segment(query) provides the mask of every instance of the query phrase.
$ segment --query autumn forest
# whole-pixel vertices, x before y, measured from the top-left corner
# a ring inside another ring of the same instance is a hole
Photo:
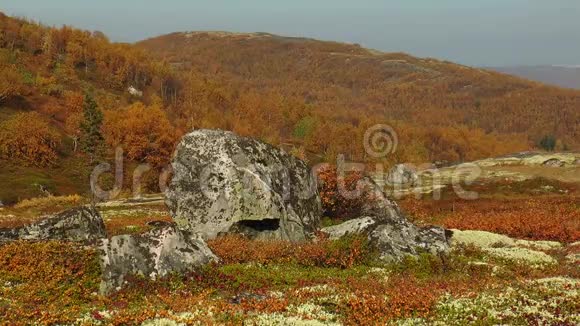
[[[542,147],[542,140],[552,139],[552,149],[565,150],[578,149],[580,129],[580,92],[555,88],[497,73],[436,60],[415,58],[401,53],[382,53],[354,45],[262,34],[201,33],[176,33],[131,44],[111,43],[103,33],[82,31],[71,27],[53,28],[2,15],[0,19],[0,101],[2,108],[0,115],[0,158],[39,168],[61,165],[72,158],[82,161],[110,158],[115,147],[122,145],[128,160],[160,166],[168,162],[174,144],[180,136],[194,128],[219,128],[258,138],[287,149],[295,155],[313,162],[334,161],[339,153],[354,161],[370,162],[362,145],[365,129],[382,122],[394,127],[401,143],[396,153],[384,159],[389,162],[459,162]],[[83,110],[87,95],[94,99],[97,112],[102,114],[95,146],[83,146],[90,134],[86,114]]]

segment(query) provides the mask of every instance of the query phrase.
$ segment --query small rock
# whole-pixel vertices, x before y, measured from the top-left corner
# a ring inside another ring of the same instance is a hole
[[[565,164],[566,163],[558,159],[554,158],[548,160],[543,163],[544,166],[557,167],[563,167]]]
[[[387,176],[386,180],[387,184],[394,186],[414,186],[418,179],[418,177],[415,170],[408,166],[404,164],[398,164],[390,170]]]
[[[132,86],[131,85],[128,89],[129,94],[130,94],[137,97],[141,97],[143,96],[143,92]]]
[[[8,229],[0,229],[0,243],[17,240],[43,241],[48,240],[56,240],[89,243],[95,243],[99,240],[107,236],[104,222],[100,215],[94,208],[83,206],[84,207],[73,208],[57,214],[44,216],[39,221],[23,227]]]
[[[374,198],[367,203],[363,209],[365,216],[347,221],[341,224],[321,229],[322,232],[328,234],[331,239],[337,239],[349,235],[364,235],[368,238],[370,245],[377,249],[382,260],[391,262],[400,260],[408,255],[416,256],[422,251],[434,254],[446,254],[449,250],[449,234],[444,229],[437,227],[427,227],[421,228],[416,226],[406,219],[395,202],[388,199],[384,195],[372,180],[366,179],[365,189],[371,194],[369,198]]]
[[[155,228],[161,228],[170,226],[174,225],[174,223],[166,221],[150,221],[146,223],[146,225]]]
[[[107,294],[124,284],[125,277],[129,275],[138,275],[153,279],[166,276],[171,273],[189,271],[218,259],[211,251],[203,240],[197,236],[179,230],[174,226],[166,226],[138,235],[122,235],[102,240],[100,247],[101,255],[102,279],[100,289],[100,294]]]

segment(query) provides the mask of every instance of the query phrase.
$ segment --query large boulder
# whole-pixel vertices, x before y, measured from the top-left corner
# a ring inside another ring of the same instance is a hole
[[[37,222],[22,227],[6,229],[0,229],[0,243],[17,240],[41,241],[52,240],[79,242],[90,244],[95,243],[99,240],[107,236],[103,219],[95,208],[84,206],[67,210],[57,214],[44,216]]]
[[[181,231],[173,225],[168,225],[150,231],[144,234],[115,236],[110,239],[103,239],[100,246],[102,275],[100,290],[101,294],[108,294],[122,286],[129,275],[140,276],[152,279],[166,276],[172,273],[181,273],[189,271],[218,259],[199,236],[186,232]]]
[[[371,246],[377,250],[382,260],[388,262],[394,262],[399,261],[406,256],[415,256],[421,253],[429,253],[437,255],[449,253],[451,232],[437,226],[419,227],[413,224],[404,216],[395,202],[387,198],[377,185],[368,178],[361,181],[366,183],[364,189],[369,192],[369,200],[361,212],[362,216],[345,222],[341,224],[320,229],[333,240],[352,235],[361,235],[367,237]]]
[[[201,233],[206,239],[227,233],[242,233],[252,238],[280,239],[294,241],[306,240],[311,237],[318,227],[321,215],[321,205],[317,190],[315,177],[305,163],[277,148],[256,140],[238,136],[231,132],[216,130],[197,130],[185,136],[177,147],[172,164],[173,170],[173,178],[166,192],[166,202],[174,220],[180,229]]]

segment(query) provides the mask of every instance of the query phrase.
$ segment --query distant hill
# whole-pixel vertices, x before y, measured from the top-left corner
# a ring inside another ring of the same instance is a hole
[[[523,78],[561,87],[575,89],[580,89],[580,66],[548,65],[542,66],[527,66],[505,67],[490,67],[489,69],[521,77]]]
[[[510,135],[509,140],[521,139],[534,145],[547,134],[553,135],[568,148],[580,146],[580,92],[553,87],[485,69],[475,68],[429,58],[418,58],[402,53],[387,53],[363,48],[357,45],[280,36],[263,33],[185,32],[165,35],[140,42],[136,44],[158,58],[166,61],[183,73],[192,72],[223,83],[232,91],[273,92],[302,100],[331,117],[335,123],[348,122],[357,127],[365,118],[400,121],[425,130],[465,127],[469,130],[479,129],[488,135]],[[524,138],[512,134],[524,134]],[[502,151],[499,146],[494,151]]]

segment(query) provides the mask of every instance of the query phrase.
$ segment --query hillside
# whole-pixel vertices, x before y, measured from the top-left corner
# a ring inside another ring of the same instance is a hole
[[[544,83],[561,87],[575,89],[580,89],[580,66],[555,66],[527,66],[505,67],[490,67],[489,69],[501,72]]]
[[[0,189],[0,201],[10,203],[38,195],[81,193],[88,191],[90,170],[99,162],[112,160],[116,148],[123,148],[127,168],[145,162],[153,166],[146,183],[147,189],[157,190],[156,176],[169,161],[173,148],[180,136],[194,128],[219,128],[254,137],[282,147],[310,163],[335,162],[339,153],[351,160],[372,164],[375,160],[363,146],[365,131],[379,123],[391,125],[399,138],[395,154],[380,159],[388,165],[400,162],[467,161],[537,148],[540,140],[550,137],[559,151],[579,148],[580,109],[580,91],[558,89],[497,73],[430,59],[422,59],[399,53],[387,54],[354,45],[264,34],[198,33],[176,33],[133,44],[111,43],[103,33],[84,31],[66,26],[59,28],[44,26],[28,20],[13,18],[0,14],[0,152],[0,179],[7,187]],[[103,136],[97,152],[82,147],[84,133],[82,127],[86,94],[91,94],[104,118],[98,129]],[[131,171],[126,170],[125,185],[131,184]]]
[[[552,135],[559,139],[563,148],[578,148],[580,136],[580,92],[555,88],[487,70],[472,68],[438,60],[417,58],[401,53],[382,53],[355,45],[285,37],[262,33],[238,34],[219,32],[192,32],[171,34],[143,41],[137,45],[184,72],[194,71],[207,77],[227,84],[229,89],[266,93],[271,92],[304,101],[323,116],[322,120],[347,123],[350,127],[359,128],[366,118],[375,121],[403,122],[399,129],[411,139],[421,139],[427,137],[407,130],[416,127],[433,130],[439,127],[477,129],[484,134],[510,135],[511,140],[522,140],[518,147],[536,144],[543,136]],[[500,145],[490,153],[476,150],[467,157],[471,159],[501,152]],[[447,159],[461,159],[457,152],[442,156]],[[444,131],[431,136],[435,142]],[[488,144],[494,143],[492,139],[485,139]],[[439,153],[432,153],[431,158],[437,157]],[[505,139],[498,142],[505,145]]]
[[[54,194],[84,193],[89,187],[88,176],[95,162],[91,162],[88,154],[80,150],[76,144],[82,135],[83,98],[86,93],[92,94],[105,114],[104,130],[113,120],[110,112],[119,111],[132,104],[142,101],[148,103],[153,99],[164,95],[163,90],[171,76],[167,67],[151,59],[142,51],[130,45],[112,43],[102,33],[84,31],[65,26],[61,28],[52,28],[22,19],[11,18],[0,13],[0,103],[0,184],[0,203],[10,203],[33,196],[44,195],[48,192]],[[143,91],[143,96],[138,98],[126,92],[129,85]],[[105,135],[107,146],[114,145],[113,137]],[[109,157],[110,149],[105,147],[101,160]],[[125,133],[136,133],[125,128]]]

